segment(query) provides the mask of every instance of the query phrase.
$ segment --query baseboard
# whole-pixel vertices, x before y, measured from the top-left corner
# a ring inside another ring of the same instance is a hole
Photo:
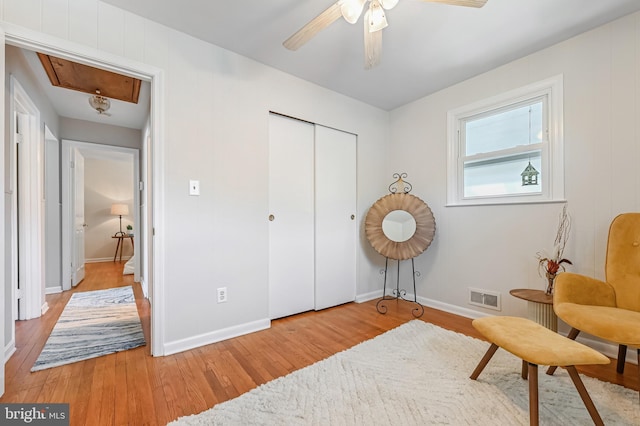
[[[382,297],[382,290],[377,290],[375,291],[359,295],[356,296],[355,301],[357,303],[362,303]]]
[[[56,287],[46,287],[45,289],[45,293],[46,295],[53,294],[61,293],[63,291],[62,286],[58,286]]]
[[[113,258],[92,258],[90,259],[85,259],[85,263],[100,263],[104,262],[113,261]]]
[[[113,257],[108,257],[110,258],[97,258],[85,259],[85,263],[96,263],[109,262],[113,262]],[[122,256],[122,261],[124,261],[128,260],[133,256]],[[119,263],[120,259],[118,256],[117,260]]]
[[[265,319],[239,325],[216,331],[164,344],[164,355],[171,355],[206,345],[218,342],[232,338],[259,331],[270,328],[271,322],[269,319]]]
[[[142,277],[140,281],[141,288],[145,299],[149,299],[148,288],[144,277]]]
[[[49,307],[48,302],[45,301],[41,307],[41,316],[45,314],[49,309]]]
[[[453,305],[435,300],[422,297],[419,296],[417,299],[419,303],[425,306],[442,311],[458,315],[467,318],[473,319],[491,316],[494,314],[489,314],[466,308],[455,305]],[[412,298],[413,296],[408,295],[407,298]]]
[[[5,347],[4,354],[4,358],[5,362],[5,364],[16,351],[15,339],[12,339]]]
[[[417,301],[424,306],[472,319],[484,317],[492,315],[454,305],[449,304],[435,300],[418,296]],[[382,297],[383,293],[382,290],[375,291],[359,295],[357,295],[355,301],[358,303],[362,303]],[[414,294],[408,294],[403,297],[408,300],[414,299]]]

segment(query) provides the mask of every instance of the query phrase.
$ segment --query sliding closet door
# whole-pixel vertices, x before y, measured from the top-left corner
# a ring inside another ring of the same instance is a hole
[[[322,309],[355,300],[356,290],[356,240],[357,232],[356,209],[356,135],[321,126],[315,125],[315,259],[316,274],[315,291],[315,310]]]
[[[314,132],[313,124],[277,115],[271,114],[269,120],[269,301],[270,319],[278,318],[314,309],[314,213],[313,184],[314,154],[313,150]]]

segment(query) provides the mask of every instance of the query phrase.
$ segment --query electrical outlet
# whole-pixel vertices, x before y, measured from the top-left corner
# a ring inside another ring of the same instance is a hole
[[[227,289],[226,287],[222,287],[217,289],[217,303],[223,303],[227,302]]]

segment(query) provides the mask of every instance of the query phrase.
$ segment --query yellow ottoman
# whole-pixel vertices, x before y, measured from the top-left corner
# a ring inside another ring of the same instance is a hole
[[[534,322],[524,318],[503,316],[495,316],[473,320],[472,325],[492,343],[490,347],[470,377],[475,381],[496,351],[500,347],[522,359],[522,379],[529,379],[529,401],[530,425],[539,425],[538,388],[538,365],[559,366],[565,368],[568,372],[595,424],[600,425],[604,424],[575,367],[576,365],[599,364],[608,364],[611,360],[600,353],[586,346],[562,336]]]

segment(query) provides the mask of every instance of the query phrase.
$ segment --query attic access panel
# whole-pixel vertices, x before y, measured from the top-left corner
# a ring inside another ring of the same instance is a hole
[[[99,90],[99,95],[109,98],[137,104],[141,85],[141,80],[123,75],[100,69],[44,54],[38,53],[39,58],[53,86],[84,92],[93,95]]]

